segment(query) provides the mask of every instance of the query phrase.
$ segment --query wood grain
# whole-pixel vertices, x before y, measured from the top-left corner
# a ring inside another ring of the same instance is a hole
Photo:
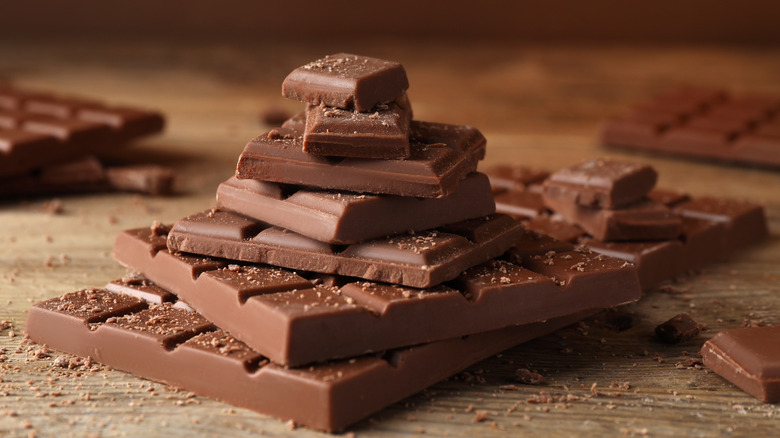
[[[14,325],[0,331],[0,346],[5,357],[0,364],[0,436],[189,436],[320,435],[258,414],[107,369],[90,372],[53,367],[57,353],[41,359],[20,344],[27,310],[33,302],[79,288],[100,286],[125,272],[110,255],[113,238],[122,229],[148,225],[154,220],[168,222],[212,205],[217,184],[230,175],[245,141],[263,131],[257,113],[271,104],[297,111],[302,105],[284,101],[278,94],[285,72],[327,52],[350,51],[403,61],[410,76],[410,91],[416,118],[478,126],[489,140],[487,164],[511,162],[554,169],[596,156],[607,155],[647,161],[660,170],[660,185],[710,195],[748,199],[766,204],[773,234],[769,241],[672,284],[670,291],[651,291],[642,301],[623,310],[633,315],[634,327],[619,333],[594,320],[518,347],[470,368],[467,372],[390,407],[350,429],[360,436],[403,435],[498,436],[514,435],[769,436],[776,434],[780,412],[775,405],[760,403],[708,371],[683,366],[716,331],[754,321],[780,324],[780,171],[721,165],[600,149],[595,140],[600,121],[636,99],[680,82],[780,94],[780,59],[775,48],[572,46],[393,41],[325,41],[306,43],[261,42],[253,45],[196,45],[126,42],[0,42],[0,74],[22,85],[58,90],[161,109],[170,116],[166,134],[116,154],[117,161],[152,160],[176,166],[180,172],[180,197],[154,198],[125,194],[102,194],[62,198],[64,213],[55,216],[45,212],[47,198],[0,202],[0,318]],[[672,347],[657,343],[652,336],[655,325],[685,310],[710,329],[692,341]],[[539,370],[548,380],[544,386],[523,386],[512,379],[517,368]],[[550,403],[530,403],[542,393],[570,398]]]

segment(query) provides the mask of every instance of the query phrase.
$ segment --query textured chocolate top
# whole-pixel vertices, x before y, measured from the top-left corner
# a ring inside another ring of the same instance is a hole
[[[170,250],[256,263],[263,263],[295,269],[363,278],[368,280],[381,281],[416,287],[429,287],[454,278],[463,270],[504,253],[522,233],[522,226],[506,215],[493,215],[464,223],[460,226],[400,234],[341,247],[328,245],[279,227],[272,227],[230,212],[210,211],[185,217],[175,224],[168,236],[168,246]]]
[[[353,158],[318,157],[302,152],[302,130],[298,122],[287,124],[281,128],[277,128],[250,141],[239,158],[236,175],[239,179],[252,179],[366,193],[422,197],[443,197],[453,192],[460,180],[476,169],[477,162],[485,156],[486,141],[477,128],[428,122],[412,121],[410,129],[410,158],[401,160]]]
[[[418,198],[387,195],[370,195],[317,190],[247,179],[241,180],[232,178],[221,184],[217,191],[217,207],[222,210],[232,211],[257,220],[283,227],[322,242],[341,244],[354,243],[412,230],[424,230],[475,217],[485,216],[495,212],[495,205],[492,199],[489,182],[484,174],[473,173],[461,181],[453,193],[443,198]]]
[[[149,278],[175,293],[215,323],[276,362],[294,365],[456,336],[554,317],[583,309],[611,306],[635,300],[640,294],[635,268],[624,261],[589,253],[571,251],[571,247],[525,232],[515,239],[514,262],[492,261],[467,270],[454,281],[433,288],[421,289],[341,278],[332,279],[327,287],[317,278],[308,279],[281,268],[235,264],[219,259],[208,269],[196,269],[204,262],[164,250],[155,242],[147,228],[122,233],[115,243],[115,257],[122,263],[145,274]],[[564,262],[537,267],[527,267],[523,258],[554,252],[556,248],[561,248]],[[569,268],[583,261],[582,270]]]
[[[405,70],[400,63],[374,58],[340,53],[327,56],[295,69],[285,79],[282,86],[282,95],[288,98],[305,102],[315,105],[323,104],[327,106],[364,112],[372,110],[377,104],[390,102],[404,94],[409,85]]]
[[[567,201],[586,207],[615,208],[625,206],[638,201],[645,197],[655,185],[657,178],[657,174],[653,168],[648,165],[610,159],[596,159],[568,168],[562,169],[551,174],[543,186],[543,193],[545,197],[561,201]]]

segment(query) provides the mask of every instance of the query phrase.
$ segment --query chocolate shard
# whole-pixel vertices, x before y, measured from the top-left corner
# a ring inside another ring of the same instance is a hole
[[[282,86],[282,95],[290,99],[298,100],[315,105],[323,104],[326,106],[362,112],[370,111],[378,104],[390,102],[403,95],[409,86],[405,71],[401,63],[374,58],[343,53],[339,53],[322,58],[295,69],[285,79]]]
[[[513,241],[522,233],[522,226],[506,215],[491,215],[482,219],[466,221],[460,226],[400,234],[374,240],[361,242],[342,247],[326,244],[278,227],[274,227],[228,212],[210,211],[185,217],[176,223],[168,236],[169,250],[254,263],[264,263],[287,268],[342,275],[415,287],[430,287],[454,278],[465,269],[500,255],[512,246]]]
[[[306,111],[306,122],[303,140],[303,151],[310,154],[321,156],[351,157],[385,159],[397,159],[410,157],[409,136],[409,127],[412,116],[411,106],[405,95],[396,101],[376,107],[373,112],[363,113],[318,105],[309,105]]]
[[[682,313],[655,327],[655,335],[662,341],[669,344],[676,344],[693,338],[699,334],[701,330],[701,326],[686,313]]]
[[[610,209],[627,206],[643,199],[655,185],[657,178],[657,173],[653,168],[647,165],[611,159],[596,159],[568,168],[562,169],[551,174],[543,184],[543,195],[547,199],[576,204],[580,206],[606,209]]]
[[[584,309],[609,307],[639,299],[640,291],[635,269],[631,264],[604,256],[586,255],[571,251],[571,246],[526,232],[517,242],[518,261],[491,261],[467,270],[454,281],[440,286],[424,289],[338,278],[326,283],[303,273],[262,265],[226,264],[214,259],[194,258],[167,251],[159,246],[159,236],[152,236],[149,229],[124,231],[116,240],[114,252],[117,260],[178,295],[208,318],[277,363],[295,365],[442,339],[555,317]],[[526,268],[521,256],[550,252],[552,248],[561,249],[561,257],[572,262]],[[582,269],[569,269],[582,260]]]
[[[720,332],[704,344],[701,352],[703,363],[713,371],[751,395],[763,401],[772,403],[780,401],[780,339],[780,326],[770,326],[725,330]]]
[[[277,128],[250,141],[239,158],[236,175],[240,179],[251,179],[365,193],[423,197],[444,197],[454,192],[460,180],[470,173],[475,171],[478,161],[484,158],[486,141],[484,137],[476,128],[428,122],[412,121],[410,128],[410,158],[401,160],[386,160],[382,159],[319,157],[304,153],[302,149],[303,131],[299,122],[292,121],[281,128]]]
[[[495,208],[487,178],[484,174],[472,173],[462,180],[452,194],[443,198],[419,198],[388,195],[375,195],[316,190],[301,186],[290,186],[256,180],[231,178],[220,185],[217,191],[217,207],[221,210],[231,211],[273,225],[280,226],[319,241],[334,244],[350,244],[408,231],[420,231],[476,217],[482,217],[495,213]]]

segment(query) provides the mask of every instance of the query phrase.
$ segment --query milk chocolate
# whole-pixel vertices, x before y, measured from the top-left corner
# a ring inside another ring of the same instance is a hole
[[[772,403],[780,401],[780,333],[780,326],[745,328],[720,331],[710,340],[705,343],[701,351],[703,363],[713,371],[751,395],[763,401]]]
[[[48,165],[76,159],[90,153],[99,154],[103,149],[118,147],[130,140],[162,131],[164,119],[159,113],[132,108],[111,107],[100,102],[74,97],[57,96],[9,87],[0,89],[0,177],[24,175],[32,170]]]
[[[780,166],[780,97],[764,95],[733,95],[722,90],[712,89],[694,89],[686,87],[671,91],[630,109],[626,113],[608,121],[602,130],[601,141],[608,146],[643,150],[681,156],[775,167]]]
[[[495,212],[488,179],[484,174],[474,173],[466,177],[452,194],[443,198],[418,198],[387,195],[368,195],[308,189],[300,186],[289,186],[261,181],[231,178],[220,185],[217,191],[217,207],[221,210],[231,211],[273,225],[280,226],[319,241],[334,244],[347,244],[360,242],[411,230],[420,231],[467,219],[489,215]]]
[[[288,268],[348,276],[415,287],[430,287],[454,278],[463,270],[502,254],[522,232],[522,226],[506,215],[492,215],[468,223],[466,229],[459,230],[442,228],[433,230],[407,233],[341,247],[328,245],[279,227],[273,227],[229,212],[210,211],[192,215],[177,222],[167,237],[170,250],[255,263],[264,263]]]
[[[551,318],[585,309],[609,307],[637,300],[641,293],[634,266],[623,261],[582,251],[527,233],[516,239],[512,255],[517,262],[542,254],[545,259],[529,268],[510,261],[495,260],[467,270],[454,281],[433,288],[419,289],[345,278],[330,278],[326,287],[319,276],[261,265],[233,264],[227,260],[173,253],[166,250],[165,237],[146,228],[126,231],[118,236],[114,249],[115,259],[181,297],[205,316],[278,364],[296,365],[462,335]]]
[[[686,313],[682,313],[655,327],[655,335],[662,341],[669,344],[676,344],[696,337],[701,332],[701,326]]]
[[[282,86],[282,96],[316,105],[322,104],[326,106],[362,112],[370,111],[378,104],[390,102],[403,95],[409,86],[405,70],[400,63],[376,58],[340,53],[322,58],[295,69],[285,79]]]
[[[365,193],[423,197],[443,197],[452,193],[461,179],[476,169],[477,163],[485,154],[486,140],[476,128],[428,122],[412,121],[410,128],[410,158],[401,160],[354,158],[318,157],[302,152],[302,130],[299,123],[291,123],[256,138],[248,143],[238,161],[236,176],[241,179],[251,179]]]
[[[657,173],[653,168],[647,165],[611,159],[595,159],[572,167],[562,169],[551,174],[545,181],[543,185],[543,194],[545,198],[562,202],[567,202],[586,207],[609,209],[627,206],[643,199],[655,185],[657,178]]]
[[[371,113],[363,113],[318,105],[309,105],[306,111],[306,121],[303,142],[303,151],[310,154],[324,156],[394,159],[406,158],[410,157],[409,138],[409,125],[412,118],[412,111],[408,99],[405,95],[396,101],[378,105]]]

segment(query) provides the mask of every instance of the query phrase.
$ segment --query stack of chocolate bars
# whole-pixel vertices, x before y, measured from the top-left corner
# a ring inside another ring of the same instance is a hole
[[[669,190],[656,189],[657,173],[650,166],[612,159],[597,159],[551,173],[519,167],[498,166],[488,171],[495,196],[497,210],[523,221],[527,229],[550,235],[567,242],[586,245],[593,251],[632,262],[637,266],[643,289],[649,289],[676,276],[728,257],[738,250],[767,238],[769,234],[763,207],[754,203],[710,197],[691,198],[688,194]]]
[[[0,83],[0,197],[113,190],[131,191],[155,194],[165,194],[171,191],[174,176],[171,169],[151,164],[147,165],[104,166],[98,158],[101,154],[141,137],[160,132],[164,125],[164,119],[159,113],[136,108],[109,106],[102,102],[76,97],[27,90]]]
[[[218,187],[218,207],[181,219],[171,228],[161,225],[122,232],[115,242],[114,257],[135,272],[103,288],[79,291],[37,304],[31,309],[26,330],[33,340],[79,355],[88,355],[111,366],[318,429],[338,430],[473,363],[512,346],[550,332],[603,309],[637,300],[642,294],[634,265],[527,231],[508,215],[496,214],[488,178],[475,170],[485,151],[485,139],[476,128],[412,120],[404,68],[398,63],[339,53],[294,70],[283,84],[284,95],[307,102],[306,112],[248,143],[238,162],[237,175]]]

